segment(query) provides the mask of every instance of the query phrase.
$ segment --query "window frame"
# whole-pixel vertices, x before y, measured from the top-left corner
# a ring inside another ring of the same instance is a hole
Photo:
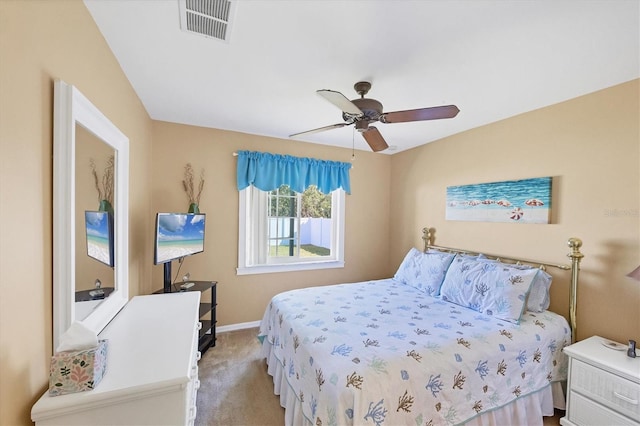
[[[251,185],[239,192],[238,260],[237,275],[244,275],[325,269],[344,268],[345,196],[345,191],[340,188],[332,192],[332,256],[328,258],[319,258],[311,257],[302,259],[298,258],[280,263],[268,263],[265,257],[264,262],[256,257],[260,256],[253,248],[254,244],[266,244],[267,233],[265,229],[268,225],[267,210],[269,192],[258,190]],[[259,221],[254,221],[250,209],[253,197],[253,204],[257,203],[262,214]]]

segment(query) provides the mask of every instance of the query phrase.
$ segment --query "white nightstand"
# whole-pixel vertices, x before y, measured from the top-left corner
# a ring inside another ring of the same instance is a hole
[[[627,425],[636,426],[640,425],[640,355],[636,358],[631,358],[627,356],[626,346],[621,350],[612,349],[602,344],[611,341],[597,336],[594,336],[564,348],[565,353],[569,356],[569,367],[567,405],[566,416],[560,419],[561,425],[571,426],[602,425]]]

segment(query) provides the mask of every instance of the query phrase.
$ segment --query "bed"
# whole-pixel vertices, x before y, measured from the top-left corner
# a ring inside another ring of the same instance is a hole
[[[554,408],[565,408],[561,384],[567,378],[567,360],[561,348],[572,343],[572,332],[575,328],[575,293],[581,256],[579,239],[570,239],[572,266],[503,258],[433,245],[429,228],[424,228],[424,250],[410,249],[393,278],[356,283],[298,289],[275,295],[267,307],[258,331],[263,354],[274,382],[274,391],[285,410],[285,425],[357,425],[542,424],[542,416],[553,415]],[[550,277],[543,269],[572,269],[570,323],[562,316],[547,310]]]

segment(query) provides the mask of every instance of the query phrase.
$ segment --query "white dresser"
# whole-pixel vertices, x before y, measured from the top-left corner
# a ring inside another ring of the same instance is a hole
[[[627,356],[626,347],[620,346],[621,351],[604,346],[609,340],[594,336],[564,348],[565,353],[569,356],[569,370],[567,404],[566,416],[561,419],[560,423],[567,426],[608,425],[625,425],[636,426],[640,425],[640,356],[633,358]]]
[[[37,425],[184,425],[193,424],[196,416],[196,394],[199,386],[197,361],[199,361],[198,342],[200,292],[175,293],[133,297],[105,329],[99,334],[99,339],[108,339],[107,369],[104,377],[95,390],[53,397],[44,394],[32,408],[31,416]]]

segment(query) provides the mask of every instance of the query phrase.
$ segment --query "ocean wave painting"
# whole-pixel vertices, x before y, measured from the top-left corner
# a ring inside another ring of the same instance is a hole
[[[527,179],[447,187],[446,202],[446,220],[494,222],[537,223],[550,224],[552,177],[547,177]]]

